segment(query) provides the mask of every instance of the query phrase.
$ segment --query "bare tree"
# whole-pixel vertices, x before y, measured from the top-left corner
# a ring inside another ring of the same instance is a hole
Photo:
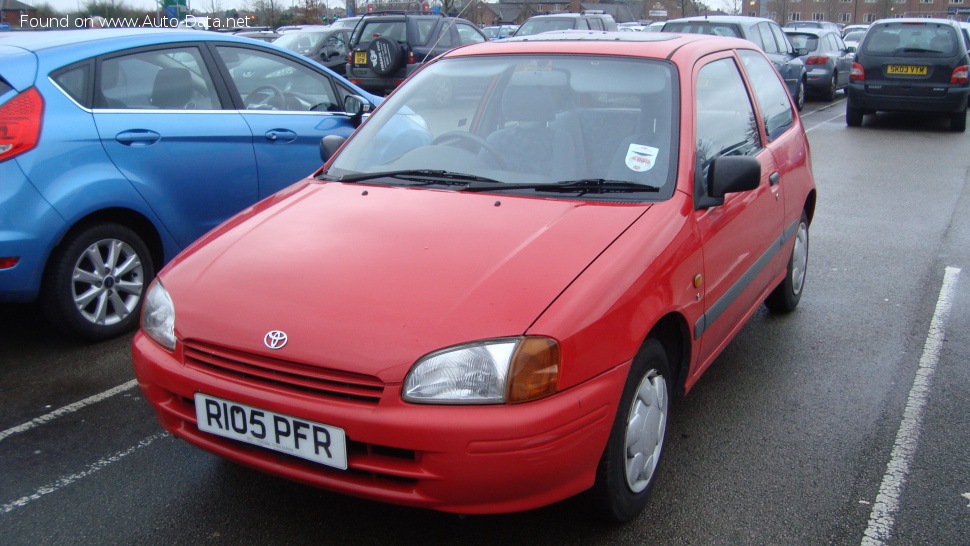
[[[218,17],[222,16],[224,13],[224,7],[221,0],[203,0],[198,4],[202,11],[210,15]]]
[[[274,28],[280,26],[284,18],[284,8],[281,0],[249,0],[248,7],[254,14],[260,24],[264,24]]]
[[[774,14],[775,21],[783,25],[789,21],[791,12],[794,12],[794,0],[769,0],[767,4],[770,13]]]
[[[321,19],[321,13],[324,7],[324,2],[319,2],[316,0],[299,0],[294,7],[297,16],[294,22],[304,24],[319,23]]]

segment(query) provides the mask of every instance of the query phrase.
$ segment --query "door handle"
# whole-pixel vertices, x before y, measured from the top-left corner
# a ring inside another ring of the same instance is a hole
[[[777,171],[769,175],[769,182],[772,187],[776,185],[777,185],[780,180],[780,175]]]
[[[116,136],[116,141],[124,145],[135,147],[149,146],[159,141],[161,137],[159,133],[148,130],[137,129],[120,132]]]
[[[269,141],[273,142],[286,143],[293,141],[297,138],[297,134],[293,131],[285,129],[271,129],[264,134],[265,138]]]

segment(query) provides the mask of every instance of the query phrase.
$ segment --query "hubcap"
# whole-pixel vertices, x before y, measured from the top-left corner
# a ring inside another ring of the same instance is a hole
[[[626,454],[626,466],[625,471],[627,484],[632,492],[639,493],[647,488],[658,463],[662,447],[668,411],[668,400],[666,382],[656,370],[650,370],[642,380],[638,388],[627,419],[625,436]]]
[[[108,326],[121,322],[136,308],[141,297],[144,285],[144,274],[140,258],[133,248],[125,242],[115,239],[105,239],[92,244],[79,257],[74,267],[72,278],[72,293],[76,308],[85,319],[93,324]]]
[[[794,294],[800,294],[802,289],[806,273],[808,254],[808,229],[805,223],[801,221],[796,234],[792,260],[792,270],[791,274],[792,288]]]

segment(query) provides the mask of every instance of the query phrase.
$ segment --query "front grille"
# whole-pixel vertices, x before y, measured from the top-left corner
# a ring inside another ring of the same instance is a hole
[[[377,404],[383,394],[384,384],[375,377],[327,369],[240,351],[206,343],[189,340],[184,343],[184,365],[213,375],[244,379],[299,392],[318,396],[373,404]]]

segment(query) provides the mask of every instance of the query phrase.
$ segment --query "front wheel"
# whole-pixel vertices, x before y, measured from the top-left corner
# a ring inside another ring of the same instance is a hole
[[[132,330],[137,326],[144,293],[155,272],[153,261],[146,244],[133,230],[119,224],[110,223],[89,226],[69,235],[55,250],[50,259],[41,298],[44,312],[53,325],[66,333],[92,341],[107,339]]]
[[[597,470],[597,478],[592,492],[597,507],[608,520],[615,522],[626,522],[637,516],[646,505],[661,457],[669,413],[672,382],[666,351],[658,340],[649,338],[635,359],[625,385],[608,441]]]
[[[793,249],[788,264],[785,278],[768,296],[765,303],[769,310],[775,313],[787,313],[792,311],[797,307],[804,288],[809,252],[809,227],[806,213],[803,212],[795,233]]]

